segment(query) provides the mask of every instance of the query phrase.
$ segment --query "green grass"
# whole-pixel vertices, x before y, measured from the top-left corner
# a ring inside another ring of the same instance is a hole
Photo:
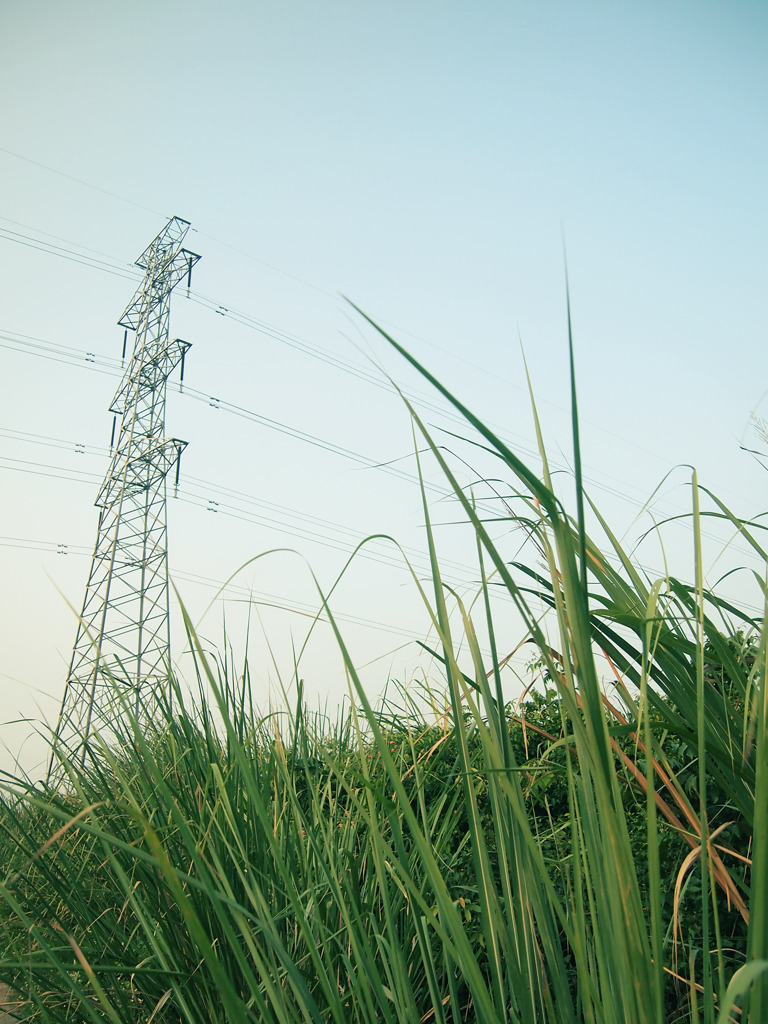
[[[247,677],[210,660],[188,624],[202,686],[195,701],[174,681],[137,715],[128,707],[107,726],[105,743],[89,736],[84,761],[60,748],[55,788],[8,778],[0,820],[2,857],[0,977],[25,997],[35,1020],[216,1022],[457,1023],[740,1021],[762,1024],[768,1017],[768,730],[765,690],[766,647],[764,622],[706,587],[702,566],[700,490],[694,475],[690,519],[694,541],[690,581],[641,573],[584,494],[576,458],[577,513],[571,518],[553,490],[541,437],[542,472],[535,472],[392,339],[388,340],[459,412],[518,499],[506,533],[489,523],[412,407],[408,410],[431,458],[440,466],[475,537],[480,587],[470,604],[444,584],[425,491],[422,504],[433,577],[423,594],[438,639],[432,654],[443,674],[377,704],[364,691],[329,603],[321,601],[344,658],[354,710],[335,722],[309,713],[299,697],[292,712],[259,716]],[[515,604],[544,685],[517,708],[504,704],[505,659],[500,648],[500,590]],[[712,512],[738,530],[766,568],[756,532],[709,494]],[[527,530],[537,556],[527,563],[513,561],[512,526]],[[601,528],[601,547],[587,535],[586,515]]]

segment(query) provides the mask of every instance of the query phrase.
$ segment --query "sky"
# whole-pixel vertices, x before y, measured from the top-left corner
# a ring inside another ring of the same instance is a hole
[[[123,339],[117,324],[142,275],[132,263],[174,214],[192,222],[185,245],[200,254],[189,296],[181,285],[172,300],[171,335],[189,341],[184,393],[169,385],[167,434],[186,440],[178,496],[169,498],[169,557],[173,582],[210,648],[221,650],[225,634],[238,659],[248,650],[255,691],[265,705],[278,700],[319,603],[363,537],[384,534],[354,558],[332,597],[353,656],[372,692],[430,671],[417,644],[430,627],[402,552],[424,578],[425,540],[411,420],[392,379],[413,399],[466,483],[496,471],[463,438],[469,431],[346,300],[366,312],[538,467],[525,365],[564,494],[572,464],[564,256],[568,264],[585,478],[591,496],[643,565],[690,575],[692,540],[685,522],[665,527],[663,548],[651,527],[690,508],[691,467],[739,516],[764,512],[767,481],[751,416],[768,417],[767,327],[768,6],[757,1],[582,2],[310,0],[195,2],[6,0],[0,6],[0,433],[0,769],[19,761],[32,774],[45,758],[45,733],[58,713],[96,533],[95,496],[103,476]],[[477,576],[468,539],[436,466],[423,465],[447,576],[470,593]],[[318,624],[299,665],[309,701],[334,709],[347,689],[331,630]],[[706,538],[710,579],[751,556],[713,525]],[[184,671],[184,642],[173,610],[173,655]],[[524,637],[509,614],[509,649]],[[506,528],[510,559],[519,547],[513,526]]]

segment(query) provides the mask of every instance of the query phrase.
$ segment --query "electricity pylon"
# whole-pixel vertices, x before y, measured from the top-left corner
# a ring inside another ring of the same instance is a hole
[[[199,256],[181,247],[190,223],[174,216],[136,262],[145,272],[144,279],[118,323],[125,329],[123,351],[125,357],[129,331],[134,333],[133,352],[110,408],[113,418],[110,464],[95,503],[100,511],[97,537],[55,737],[82,747],[83,758],[91,730],[108,721],[114,704],[127,697],[138,713],[141,690],[162,685],[170,669],[170,642],[167,543],[166,476],[175,465],[178,484],[179,458],[187,442],[165,436],[166,380],[180,362],[181,376],[189,342],[168,339],[171,290],[186,276],[188,288],[192,269]]]

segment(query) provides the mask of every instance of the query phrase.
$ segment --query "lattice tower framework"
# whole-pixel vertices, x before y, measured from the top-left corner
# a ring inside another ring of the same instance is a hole
[[[137,712],[152,707],[146,696],[167,683],[170,660],[170,629],[167,537],[167,475],[175,467],[177,484],[179,461],[187,442],[165,436],[167,378],[180,363],[182,376],[188,341],[168,340],[171,291],[186,277],[189,288],[192,268],[200,256],[182,247],[190,223],[174,216],[135,262],[146,272],[142,282],[118,323],[125,329],[123,349],[124,359],[130,332],[134,333],[132,353],[110,408],[113,417],[110,463],[95,503],[99,510],[97,537],[56,732],[56,739],[82,746],[83,757],[91,731],[109,722],[121,701],[128,700]]]

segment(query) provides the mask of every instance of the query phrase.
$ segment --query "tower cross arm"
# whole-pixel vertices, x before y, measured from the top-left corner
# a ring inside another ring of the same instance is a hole
[[[95,505],[102,508],[109,508],[117,502],[122,495],[134,495],[158,486],[178,460],[187,445],[186,441],[174,438],[163,438],[148,446],[139,443],[130,445],[127,451],[116,452],[96,500]]]
[[[180,249],[186,235],[190,227],[190,222],[177,216],[173,216],[165,226],[145,249],[136,261],[136,265],[145,270],[149,270],[153,263],[167,259],[169,255]]]
[[[175,366],[184,359],[185,354],[191,347],[191,343],[179,339],[169,342],[161,340],[153,346],[146,346],[138,367],[134,356],[126,370],[109,408],[110,412],[119,415],[123,415],[131,402],[136,400],[136,388],[155,389],[166,381]]]
[[[152,310],[158,306],[185,276],[190,281],[192,268],[201,257],[197,254],[183,248],[168,256],[164,262],[159,261],[148,268],[146,276],[120,318],[118,325],[133,331],[138,331],[143,321],[147,320]]]

